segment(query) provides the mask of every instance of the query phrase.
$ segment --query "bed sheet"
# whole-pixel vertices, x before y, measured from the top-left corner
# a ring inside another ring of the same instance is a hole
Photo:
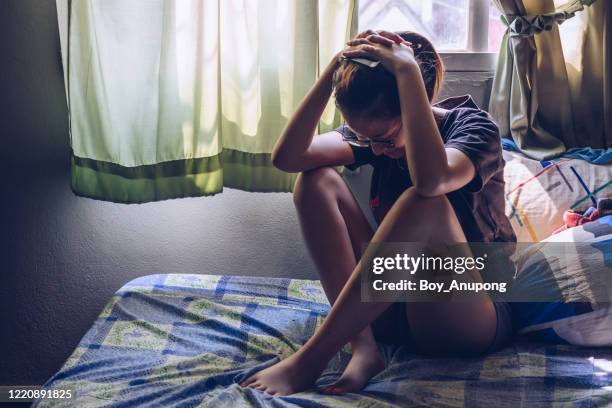
[[[283,397],[272,397],[257,390],[241,388],[238,383],[252,373],[293,353],[311,336],[324,319],[329,307],[319,281],[235,276],[168,274],[142,277],[128,283],[116,293],[61,369],[44,385],[45,389],[73,389],[77,399],[38,401],[33,406],[126,407],[144,406],[183,407],[379,407],[503,407],[612,406],[612,350],[518,341],[494,354],[481,358],[462,359],[428,358],[414,354],[405,347],[380,345],[388,367],[373,378],[361,392],[329,397],[314,390]],[[317,383],[317,388],[329,384],[339,377],[350,356],[346,347],[335,356]]]

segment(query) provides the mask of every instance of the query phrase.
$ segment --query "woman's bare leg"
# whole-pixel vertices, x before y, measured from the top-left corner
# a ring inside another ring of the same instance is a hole
[[[361,279],[360,271],[362,265],[358,264],[337,299],[323,324],[311,339],[297,352],[283,361],[256,374],[243,383],[273,394],[287,395],[310,388],[327,363],[343,345],[372,322],[389,307],[390,303],[361,303],[360,288]],[[477,301],[452,303],[407,304],[407,318],[417,345],[424,352],[460,355],[474,355],[484,352],[494,338],[496,327],[496,317],[494,305],[486,294]],[[453,209],[445,196],[427,198],[419,195],[412,188],[405,191],[396,202],[373,237],[372,242],[465,242],[465,237]]]
[[[368,243],[373,235],[373,231],[348,187],[337,171],[330,167],[312,170],[299,175],[294,191],[294,201],[300,221],[301,228],[307,247],[319,273],[322,285],[329,301],[333,305],[355,267],[363,249],[363,245]],[[350,340],[352,356],[344,372],[338,381],[323,390],[328,393],[343,393],[361,389],[370,378],[384,368],[384,364],[369,326]]]

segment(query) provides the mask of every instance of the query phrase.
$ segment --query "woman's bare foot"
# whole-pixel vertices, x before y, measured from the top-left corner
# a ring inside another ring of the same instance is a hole
[[[323,360],[314,358],[302,358],[300,351],[272,366],[262,370],[254,374],[240,384],[243,387],[247,387],[260,390],[272,395],[288,395],[303,391],[313,387],[316,381],[327,365],[327,360]]]
[[[385,365],[383,360],[375,343],[374,348],[370,347],[361,347],[354,350],[351,358],[340,378],[334,383],[324,388],[323,391],[326,394],[342,394],[361,390],[367,383],[371,377],[375,375],[384,369]]]

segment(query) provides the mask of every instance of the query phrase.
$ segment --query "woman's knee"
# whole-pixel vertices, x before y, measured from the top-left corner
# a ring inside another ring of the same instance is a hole
[[[422,211],[431,214],[439,214],[443,212],[452,211],[452,206],[446,195],[434,196],[424,196],[418,193],[416,187],[410,187],[401,194],[397,201],[401,207],[407,207],[412,211]]]
[[[343,187],[345,183],[339,173],[333,167],[321,167],[300,173],[297,178],[294,187],[293,198],[295,205],[299,208],[305,205],[309,206],[322,200],[333,200],[335,195],[339,189]]]

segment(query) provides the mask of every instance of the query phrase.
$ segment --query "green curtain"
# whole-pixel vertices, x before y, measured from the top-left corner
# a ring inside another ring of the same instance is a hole
[[[356,0],[57,0],[66,90],[69,108],[72,157],[72,189],[78,195],[121,203],[137,203],[181,197],[206,195],[221,192],[224,186],[251,191],[291,191],[295,175],[280,172],[271,165],[270,153],[285,124],[322,69],[356,31]],[[330,101],[319,127],[323,131],[338,125],[340,118]]]
[[[583,105],[592,103],[589,99],[590,91],[600,91],[610,79],[602,75],[583,87],[579,84],[564,55],[564,38],[560,35],[559,26],[596,0],[575,0],[561,4],[552,0],[494,0],[502,14],[502,19],[508,28],[502,42],[497,70],[493,85],[489,108],[492,115],[498,122],[502,136],[513,138],[521,150],[530,157],[541,160],[557,156],[568,148],[589,146],[598,148],[610,146],[612,139],[609,129],[600,128],[598,135],[589,136],[581,130],[590,121],[605,121],[604,115],[578,114]],[[589,33],[599,37],[606,35],[603,24],[595,30]],[[583,74],[594,80],[594,74],[586,70]],[[596,52],[604,53],[600,43]],[[584,54],[584,49],[576,49],[577,54]],[[579,36],[588,35],[585,31],[574,35]]]

